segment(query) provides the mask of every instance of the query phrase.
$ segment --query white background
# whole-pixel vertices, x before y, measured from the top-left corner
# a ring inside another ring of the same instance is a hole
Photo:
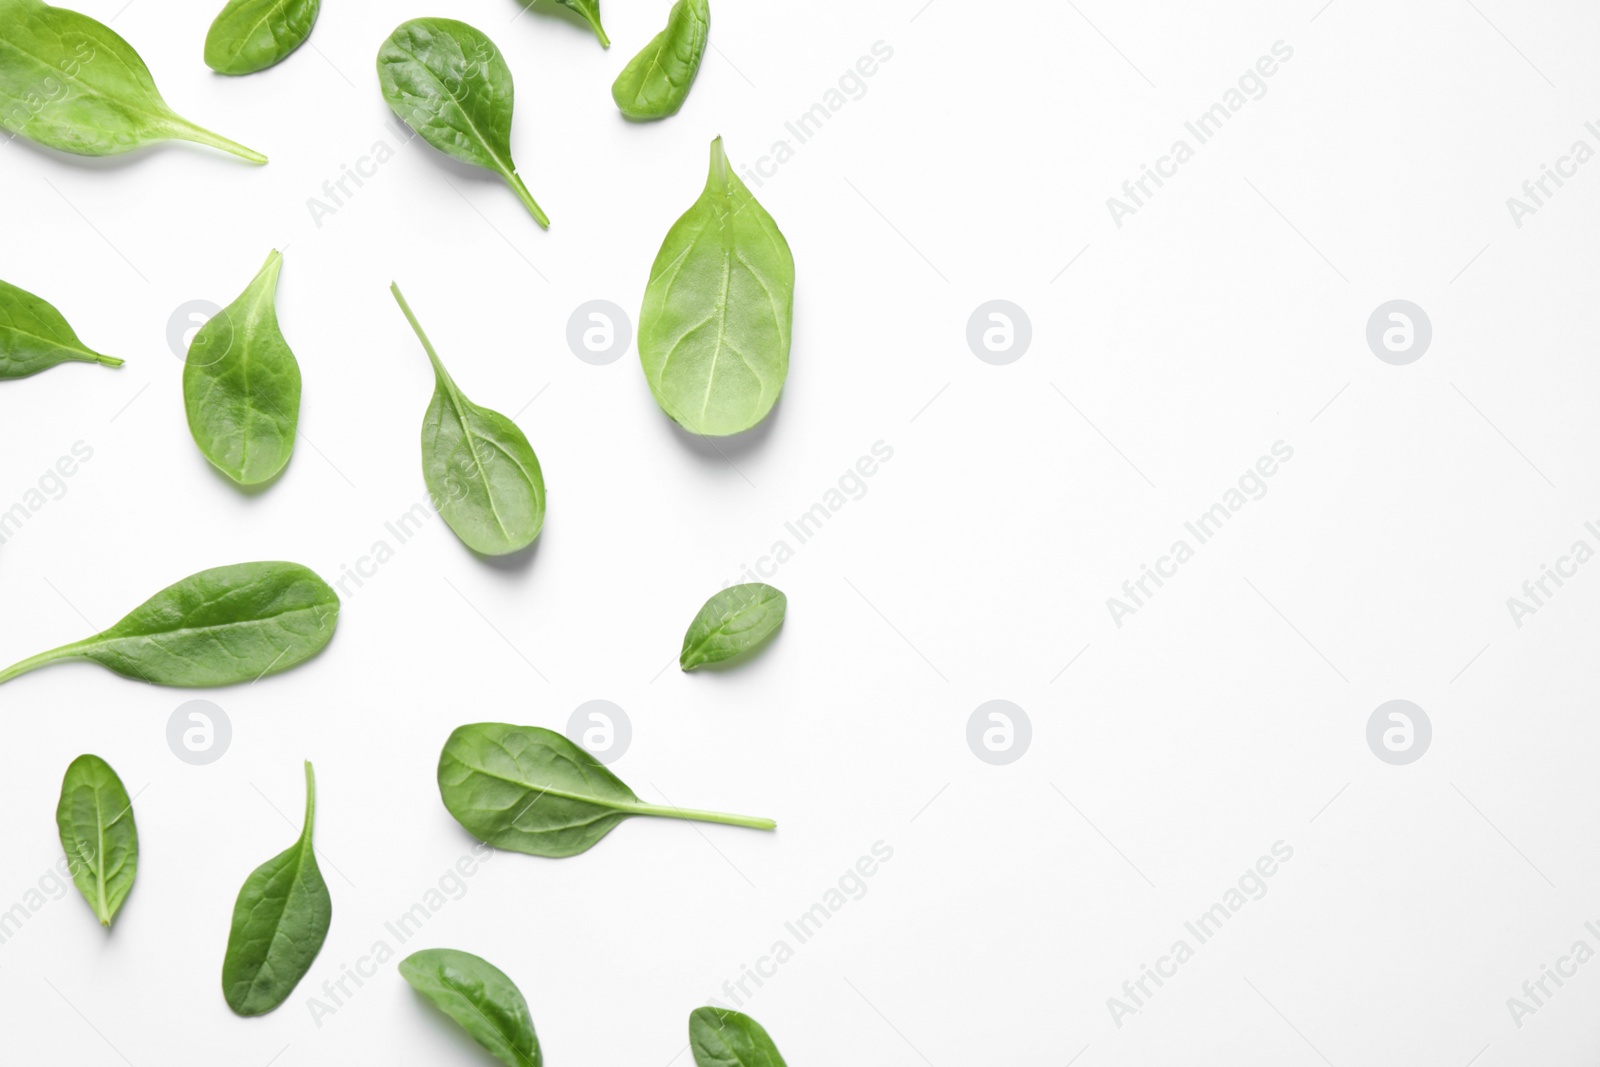
[[[227,80],[200,61],[212,3],[79,0],[138,47],[175,110],[271,156],[264,169],[188,144],[89,162],[14,142],[0,150],[0,276],[56,303],[89,345],[128,359],[121,371],[71,365],[0,387],[0,510],[12,506],[80,439],[95,455],[0,551],[0,660],[81,638],[186,573],[243,559],[296,559],[336,582],[424,492],[416,442],[432,374],[386,287],[397,279],[468,396],[520,419],[547,474],[549,519],[530,561],[486,565],[435,521],[347,599],[333,646],[294,672],[210,694],[148,688],[83,663],[49,668],[0,689],[0,909],[22,901],[60,856],[53,816],[61,772],[83,750],[106,757],[138,796],[139,882],[109,934],[73,891],[40,907],[0,948],[6,1059],[92,1065],[482,1063],[487,1057],[407,988],[390,963],[318,1027],[306,1001],[364,955],[473,843],[439,804],[433,766],[451,728],[489,719],[563,728],[578,703],[604,697],[628,710],[635,737],[615,770],[648,799],[776,817],[778,833],[635,820],[577,859],[496,856],[404,949],[448,945],[488,956],[524,989],[551,1067],[686,1064],[685,1017],[752,964],[878,840],[894,858],[746,1003],[794,1064],[1578,1065],[1600,1054],[1600,962],[1586,965],[1518,1028],[1505,1002],[1600,920],[1600,787],[1594,783],[1600,564],[1591,564],[1518,629],[1505,603],[1600,518],[1595,352],[1600,163],[1588,165],[1518,229],[1504,203],[1600,118],[1599,12],[1576,2],[1021,3],[716,0],[707,60],[685,109],[663,124],[628,125],[608,96],[615,73],[665,23],[667,0],[604,0],[611,51],[566,13],[496,0],[430,6],[330,0],[308,47],[261,75]],[[788,236],[799,269],[792,368],[782,404],[756,438],[712,448],[675,430],[653,402],[633,354],[602,368],[575,359],[564,336],[573,309],[599,297],[636,312],[660,238],[700,191],[712,136],[750,165],[880,40],[894,57],[756,193]],[[167,321],[188,300],[232,301],[272,247],[286,249],[279,314],[304,371],[303,438],[282,481],[250,498],[213,473],[188,438]],[[517,79],[514,157],[554,226],[539,232],[508,189],[414,141],[319,228],[306,201],[391,132],[372,66],[380,41],[404,17],[463,17],[497,40]],[[335,907],[331,936],[295,996],[264,1020],[233,1018],[218,987],[230,911],[241,881],[298,832],[304,757],[319,771],[317,839]],[[760,658],[733,672],[683,675],[673,665],[683,627],[704,598],[761,556],[879,440],[894,457],[773,579],[791,598],[785,629]],[[1143,610],[1114,626],[1105,603],[1281,439],[1295,457]],[[1105,204],[1281,39],[1294,57],[1140,212],[1115,226]],[[1279,840],[1294,858],[1135,1015],[1116,1026],[1106,1004]],[[1391,698],[1415,700],[1433,720],[1433,747],[1410,767],[1381,763],[1364,740],[1368,715]],[[191,696],[220,703],[235,733],[221,761],[194,768],[168,750],[166,721]],[[1379,362],[1363,336],[1374,307],[1415,300],[1433,320],[1433,347],[1410,367]],[[964,338],[974,308],[997,297],[1027,309],[1034,344],[1009,367],[981,363]],[[1027,710],[1034,741],[1018,763],[990,767],[967,749],[968,715],[995,697]]]

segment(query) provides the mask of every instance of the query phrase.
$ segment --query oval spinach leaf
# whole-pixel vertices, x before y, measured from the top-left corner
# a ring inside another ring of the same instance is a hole
[[[298,363],[280,332],[274,300],[283,256],[274,249],[247,290],[197,331],[189,348],[183,375],[183,389],[188,422],[193,438],[207,460],[236,483],[246,486],[260,485],[277,476],[289,462],[294,447],[301,396],[301,376]]]
[[[509,148],[515,90],[510,69],[498,48],[484,33],[465,23],[448,18],[421,18],[402,23],[380,47],[376,66],[383,95],[392,110],[432,146],[453,158],[497,172],[512,188],[541,227],[548,229],[549,220],[517,173]]]
[[[424,421],[421,438],[424,479],[438,510],[459,539],[472,550],[491,557],[519,551],[533,542],[542,527],[545,508],[545,487],[538,459],[519,426],[499,413],[473,404],[458,390],[396,284],[390,289],[431,360],[437,385]]]
[[[0,126],[48,147],[77,154],[99,156],[123,153],[149,143],[175,139],[209,145],[258,164],[268,162],[265,156],[192,123],[173,112],[160,95],[146,65],[131,45],[107,26],[78,12],[47,5],[40,0],[0,0]]]
[[[69,765],[63,781],[56,816],[61,843],[74,881],[103,926],[109,926],[133,885],[137,866],[138,840],[131,802],[121,780],[103,758],[84,753]]]
[[[601,23],[599,0],[555,0],[560,4],[575,12],[589,24],[604,48],[610,48],[610,41]]]
[[[769,585],[758,583],[748,583],[727,588],[714,595],[702,607],[686,630],[680,655],[680,667],[686,671],[708,663],[725,661],[755,648],[779,628],[785,617],[787,601],[784,593]]]
[[[495,966],[474,954],[452,949],[426,949],[410,955],[399,963],[399,971],[409,984],[462,1026],[480,1045],[509,1067],[541,1067],[542,1055],[525,998],[513,982]]]
[[[225,75],[243,75],[259,71],[275,65],[301,46],[310,35],[320,9],[320,0],[230,0],[209,28],[204,47],[204,60],[211,69]]]
[[[472,835],[498,848],[545,857],[567,857],[589,850],[622,821],[633,816],[659,816],[771,830],[777,826],[772,820],[646,804],[588,752],[558,733],[542,728],[483,722],[457,728],[446,742],[438,766],[438,782],[444,806]]]
[[[68,361],[96,363],[111,367],[121,367],[123,360],[97,353],[83,344],[58,310],[41,298],[0,280],[0,380],[24,378]]]
[[[733,1011],[704,1007],[691,1012],[689,1024],[690,1044],[697,1067],[786,1067],[785,1062],[765,1029],[752,1017]]]
[[[709,6],[707,0],[679,0],[671,10],[667,27],[628,63],[613,85],[613,99],[624,115],[639,120],[659,119],[675,114],[686,100],[702,59],[707,42],[709,26]]]
[[[707,436],[735,435],[760,423],[775,405],[787,375],[793,310],[794,264],[790,249],[778,227],[730,167],[719,138],[712,142],[710,174],[702,196],[671,228],[654,263],[640,314],[638,341],[642,365],[655,398],[666,413],[690,431]]]
[[[269,1013],[284,1002],[310,967],[322,947],[331,923],[331,899],[315,858],[312,840],[315,805],[315,785],[312,763],[305,762],[306,808],[302,832],[293,846],[255,869],[243,884],[235,904],[222,973],[223,994],[232,1011],[244,1017]]]
[[[255,562],[210,569],[191,576],[159,592],[112,627],[91,637],[26,659],[0,672],[0,684],[56,660],[79,658],[92,660],[120,675],[160,685],[183,687],[208,687],[255,681],[266,674],[283,671],[312,657],[331,640],[341,604],[333,590],[307,567],[287,562]]]

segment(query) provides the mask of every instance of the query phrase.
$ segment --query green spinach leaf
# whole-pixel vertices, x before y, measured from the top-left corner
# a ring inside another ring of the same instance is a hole
[[[510,418],[470,402],[455,385],[396,284],[390,289],[432,362],[436,381],[435,392],[424,419],[421,438],[424,478],[440,513],[462,542],[480,554],[495,556],[517,552],[532,543],[542,527],[545,509],[545,488],[539,461],[523,432]]]
[[[601,23],[599,0],[555,0],[560,4],[575,12],[589,24],[604,48],[609,48],[611,43]]]
[[[121,367],[123,360],[97,353],[83,344],[58,310],[41,298],[0,280],[0,380],[24,378],[68,361],[96,363],[111,367]]]
[[[123,783],[106,761],[89,753],[74,759],[64,776],[56,816],[60,838],[74,882],[104,927],[110,924],[134,884],[138,855],[138,837],[130,800]]]
[[[222,973],[223,994],[232,1011],[244,1017],[267,1014],[282,1004],[312,965],[328,933],[331,920],[331,899],[313,853],[313,828],[315,805],[315,782],[311,762],[305,762],[306,810],[300,838],[288,849],[255,869],[243,884],[235,904]]]
[[[762,583],[748,583],[727,588],[712,596],[702,607],[686,630],[680,655],[680,666],[685,672],[705,664],[725,661],[755,648],[779,628],[785,617],[787,602],[785,594],[773,587]]]
[[[730,167],[719,138],[712,142],[710,172],[703,194],[670,230],[654,263],[641,312],[637,338],[642,364],[654,397],[666,413],[690,431],[707,436],[735,435],[760,423],[776,403],[788,371],[793,310],[794,264],[789,247],[778,227]]]
[[[541,227],[548,228],[549,219],[526,188],[511,157],[510,138],[514,100],[513,78],[502,53],[484,33],[465,23],[448,18],[419,18],[401,24],[381,46],[376,64],[382,93],[390,108],[432,146],[453,158],[497,172],[512,188]]]
[[[161,685],[180,687],[208,687],[254,681],[267,674],[286,670],[312,657],[332,639],[341,602],[321,578],[301,565],[283,562],[253,562],[202,571],[162,590],[105,632],[26,659],[0,672],[0,684],[56,660],[89,659],[123,676]]]
[[[107,26],[78,12],[50,6],[39,0],[0,0],[0,126],[48,147],[81,155],[102,156],[123,153],[149,143],[177,139],[212,146],[258,164],[268,162],[265,156],[196,125],[173,112],[160,95],[145,63],[131,45]]]
[[[640,120],[660,119],[675,114],[686,100],[702,59],[707,42],[710,18],[708,0],[679,0],[671,10],[667,27],[628,63],[614,83],[612,90],[614,101],[625,116]]]
[[[786,1067],[785,1062],[765,1029],[751,1017],[734,1011],[705,1007],[692,1011],[689,1022],[690,1044],[697,1067]]]
[[[279,330],[275,301],[282,256],[273,250],[249,288],[196,332],[189,348],[183,375],[183,389],[188,422],[193,438],[207,461],[243,487],[262,484],[277,476],[290,461],[295,442],[301,396],[301,369]]]
[[[659,816],[771,830],[777,826],[772,820],[646,804],[587,751],[552,730],[497,723],[479,723],[456,728],[442,750],[437,773],[442,800],[448,811],[473,835],[495,847],[544,857],[567,857],[589,850],[625,819],[635,816]]]
[[[399,971],[409,984],[462,1026],[475,1040],[508,1067],[541,1067],[542,1055],[526,1001],[517,986],[500,970],[477,955],[453,949],[426,949],[410,955],[399,963]]]
[[[243,75],[259,71],[277,64],[302,45],[310,35],[319,12],[321,0],[230,0],[212,24],[205,40],[204,60],[212,70],[225,75]]]

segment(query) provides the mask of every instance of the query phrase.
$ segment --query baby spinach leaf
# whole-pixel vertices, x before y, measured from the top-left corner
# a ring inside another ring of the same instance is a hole
[[[784,593],[769,585],[758,583],[748,583],[727,588],[712,596],[702,607],[686,630],[680,655],[680,667],[687,672],[704,664],[724,661],[755,648],[779,628],[785,617],[787,601]]]
[[[63,781],[56,816],[61,843],[74,881],[103,926],[109,926],[133,885],[137,866],[138,840],[131,802],[121,780],[103,758],[84,753],[69,765]]]
[[[709,26],[709,8],[707,0],[678,0],[670,12],[668,26],[628,63],[613,85],[613,97],[621,112],[630,118],[644,120],[664,118],[677,112],[686,99],[696,75],[707,43]]]
[[[341,602],[320,577],[301,565],[283,562],[253,562],[202,571],[162,590],[106,631],[85,639],[26,659],[0,672],[0,684],[57,660],[80,658],[94,661],[120,675],[160,685],[180,687],[205,687],[250,682],[299,664],[319,652],[333,636]]]
[[[498,848],[545,857],[568,857],[589,850],[625,819],[635,816],[659,816],[771,830],[777,826],[772,820],[646,804],[590,753],[552,730],[498,723],[479,723],[456,728],[442,750],[437,773],[442,800],[448,811],[474,836]]]
[[[210,68],[221,74],[242,75],[259,71],[277,64],[302,45],[310,34],[320,9],[320,0],[230,0],[212,24],[205,40],[204,60]]]
[[[785,1062],[765,1029],[751,1017],[734,1011],[705,1007],[692,1011],[689,1022],[690,1044],[697,1067],[786,1067]]]
[[[209,462],[239,485],[255,486],[273,479],[288,465],[294,447],[301,396],[301,371],[279,328],[274,300],[283,256],[274,250],[250,286],[230,305],[197,330],[188,352],[182,379],[189,428],[196,443]]]
[[[510,69],[498,48],[484,33],[465,23],[447,18],[418,18],[401,24],[380,47],[376,66],[383,95],[390,108],[432,146],[453,158],[497,172],[513,189],[541,227],[548,229],[549,220],[517,173],[509,148],[515,90]]]
[[[24,378],[67,361],[97,363],[111,367],[121,367],[123,360],[97,353],[83,344],[58,310],[41,298],[0,280],[0,380]]]
[[[474,954],[452,949],[426,949],[410,955],[399,963],[399,971],[409,984],[462,1026],[476,1041],[509,1067],[541,1067],[542,1055],[526,1001],[514,983],[496,967]]]
[[[131,45],[107,26],[78,12],[50,6],[39,0],[0,0],[0,126],[53,149],[89,156],[120,154],[153,142],[175,139],[209,145],[258,164],[268,162],[265,156],[192,123],[173,112],[160,95],[145,63]]]
[[[610,41],[601,23],[599,0],[555,0],[560,4],[575,12],[589,24],[604,48],[610,48]]]
[[[777,400],[787,375],[793,310],[794,264],[790,249],[778,227],[730,167],[719,138],[712,142],[710,174],[702,196],[671,228],[654,263],[641,310],[638,341],[642,365],[655,398],[666,413],[690,431],[707,436],[732,435],[761,423]]]
[[[441,515],[463,543],[480,554],[495,556],[517,552],[532,543],[542,527],[545,508],[545,487],[538,459],[522,431],[510,418],[472,403],[458,390],[396,284],[390,289],[431,360],[436,380],[435,392],[424,419],[421,438],[423,470],[426,483]]]
[[[223,994],[232,1011],[244,1017],[267,1014],[282,1004],[312,965],[328,933],[331,920],[331,899],[315,858],[312,840],[315,805],[315,785],[312,763],[305,762],[306,810],[300,838],[288,849],[255,869],[243,884],[235,904],[222,973]]]

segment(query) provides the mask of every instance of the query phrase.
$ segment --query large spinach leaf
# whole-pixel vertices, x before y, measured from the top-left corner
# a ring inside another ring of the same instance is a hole
[[[319,12],[321,0],[230,0],[212,24],[205,40],[204,59],[209,68],[222,74],[241,75],[256,72],[277,64],[298,48],[309,37]]]
[[[120,154],[153,142],[176,139],[206,144],[258,164],[268,162],[265,156],[181,118],[163,100],[145,63],[131,45],[107,26],[78,12],[50,6],[40,0],[0,0],[0,126],[53,149],[90,156]]]
[[[302,386],[299,365],[279,329],[275,301],[282,256],[274,250],[251,284],[234,302],[210,319],[192,338],[182,378],[185,404],[191,434],[206,459],[236,483],[246,486],[259,485],[277,476],[289,462],[295,443]]]
[[[762,583],[748,583],[727,588],[712,596],[702,607],[687,629],[680,654],[680,666],[685,672],[705,664],[724,661],[756,648],[782,624],[786,613],[787,600],[785,594],[773,587]]]
[[[734,1011],[705,1007],[692,1011],[689,1024],[690,1044],[697,1067],[786,1067],[785,1062],[765,1029],[752,1017]]]
[[[92,754],[83,754],[70,763],[63,780],[56,816],[60,839],[74,882],[104,927],[110,924],[134,884],[138,855],[138,838],[131,802],[123,783],[106,761]]]
[[[659,119],[675,114],[686,100],[700,65],[707,42],[710,18],[708,0],[678,0],[670,12],[667,27],[630,61],[613,84],[612,93],[617,106],[628,117],[641,120]]]
[[[111,367],[120,367],[124,361],[92,350],[83,344],[58,310],[41,298],[0,280],[0,380],[23,378],[68,361],[96,363]]]
[[[690,431],[708,436],[730,435],[752,428],[764,419],[778,399],[788,371],[793,310],[794,260],[782,232],[730,167],[719,138],[712,142],[709,178],[700,199],[672,226],[655,260],[640,315],[638,342],[642,365],[655,398],[666,413]]]
[[[443,805],[471,834],[498,848],[546,857],[567,857],[589,850],[622,821],[633,816],[659,816],[771,830],[776,826],[773,820],[647,804],[588,752],[558,733],[546,729],[498,723],[481,723],[461,726],[452,733],[441,753],[437,775]]]
[[[466,546],[484,555],[504,555],[523,549],[533,542],[541,529],[545,510],[545,488],[539,461],[522,430],[509,418],[470,402],[456,386],[397,286],[390,289],[427,353],[435,373],[435,392],[424,419],[421,438],[424,479],[442,517]]]
[[[315,806],[315,781],[311,762],[305,762],[306,810],[300,838],[287,850],[255,869],[243,884],[235,904],[222,973],[223,992],[230,1009],[242,1016],[262,1015],[281,1006],[310,967],[322,947],[331,923],[331,899],[317,864],[312,843]]]
[[[312,657],[332,639],[339,613],[339,598],[321,578],[304,566],[285,562],[251,562],[202,571],[162,590],[105,632],[26,659],[0,672],[0,683],[57,660],[80,658],[91,660],[121,675],[160,685],[183,687],[217,686],[254,681],[267,674],[285,670]]]
[[[432,146],[458,160],[496,172],[509,184],[541,227],[548,228],[549,220],[518,174],[509,149],[515,90],[510,69],[500,51],[484,33],[465,23],[447,18],[418,18],[401,24],[381,46],[376,64],[382,92],[391,109]]]
[[[410,955],[399,963],[399,971],[409,984],[463,1027],[481,1045],[509,1067],[541,1067],[542,1055],[526,1000],[511,979],[489,962],[471,953],[450,949],[426,949]]]

